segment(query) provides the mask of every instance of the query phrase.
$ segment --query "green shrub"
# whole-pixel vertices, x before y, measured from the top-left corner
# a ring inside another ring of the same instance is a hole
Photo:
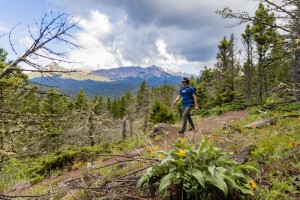
[[[222,104],[222,106],[216,106],[209,108],[204,109],[200,109],[200,111],[199,112],[193,111],[192,114],[198,114],[202,116],[213,115],[218,115],[223,113],[232,111],[241,110],[246,108],[252,106],[251,104],[235,102],[232,103]]]
[[[170,111],[170,109],[161,102],[157,100],[155,100],[154,104],[151,106],[150,121],[151,122],[155,124],[163,122],[167,123],[172,124],[175,122],[175,117],[172,111]]]
[[[248,175],[244,174],[243,170],[250,170],[257,171],[254,167],[247,165],[242,165],[228,158],[226,154],[220,149],[209,143],[209,139],[205,138],[197,149],[193,144],[186,145],[186,139],[180,139],[174,144],[175,148],[169,152],[161,151],[156,152],[157,157],[162,160],[154,164],[147,170],[146,174],[142,176],[138,182],[137,187],[142,188],[153,185],[157,182],[160,182],[159,191],[164,197],[169,186],[174,185],[180,188],[186,195],[185,199],[198,199],[215,200],[233,197],[236,192],[253,195],[253,190],[256,186],[253,180]]]
[[[294,103],[284,104],[276,106],[276,110],[281,111],[288,112],[299,111],[300,109],[300,102],[292,102]]]

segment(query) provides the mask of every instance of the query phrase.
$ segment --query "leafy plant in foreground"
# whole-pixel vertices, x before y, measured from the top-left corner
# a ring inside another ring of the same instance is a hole
[[[137,188],[144,188],[160,181],[159,191],[165,198],[169,186],[176,186],[180,188],[181,196],[185,195],[185,199],[192,199],[196,198],[205,199],[225,199],[226,197],[233,196],[239,191],[245,194],[249,194],[254,195],[253,191],[256,187],[255,182],[247,175],[242,170],[247,170],[258,171],[254,167],[247,165],[242,165],[227,157],[227,155],[219,148],[209,142],[209,138],[205,138],[200,144],[198,148],[191,144],[187,144],[186,138],[178,139],[178,140],[174,145],[174,149],[168,152],[164,151],[156,151],[157,157],[163,155],[164,158],[160,161],[152,165],[140,179],[137,184]]]

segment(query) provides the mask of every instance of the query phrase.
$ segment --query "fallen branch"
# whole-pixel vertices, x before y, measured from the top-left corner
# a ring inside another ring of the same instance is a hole
[[[277,119],[277,117],[271,117],[273,118],[268,118],[259,120],[244,126],[246,128],[253,128],[253,127],[257,128],[267,125],[273,124]]]

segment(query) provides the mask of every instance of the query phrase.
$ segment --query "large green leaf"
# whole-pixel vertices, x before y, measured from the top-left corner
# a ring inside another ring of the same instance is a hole
[[[237,162],[231,159],[224,157],[220,157],[219,159],[218,157],[218,162],[223,163],[221,164],[234,165],[239,164]]]
[[[225,181],[226,179],[227,181],[226,180],[227,184],[232,186],[232,188],[236,188],[237,187],[236,182],[234,179],[234,178],[231,177],[224,174],[222,174],[222,175]]]
[[[206,181],[210,183],[212,185],[218,188],[223,191],[224,195],[227,196],[228,192],[228,188],[226,183],[223,178],[222,175],[221,175],[216,171],[215,170],[215,175],[214,177],[208,172],[206,170],[203,174]]]
[[[209,138],[208,140],[208,138],[204,138],[204,139],[200,145],[199,147],[199,151],[198,152],[200,153],[204,151],[204,150],[208,145]]]
[[[258,169],[252,166],[248,165],[242,165],[237,167],[244,170],[249,170],[253,171],[258,172]]]
[[[215,166],[214,165],[212,166],[208,166],[208,170],[213,177],[215,176]]]
[[[176,174],[175,173],[171,173],[167,175],[162,178],[160,183],[159,190],[159,191],[164,198],[166,196],[167,188],[172,182],[172,179],[176,177]]]
[[[203,174],[200,170],[193,168],[191,171],[191,175],[194,176],[202,187],[205,188],[205,180]]]
[[[139,180],[137,184],[137,188],[141,189],[142,188],[146,186],[146,182],[147,184],[149,180],[149,176],[150,175],[146,174],[142,176]]]
[[[244,194],[249,194],[254,195],[254,194],[253,190],[250,189],[245,187],[239,186],[236,187]]]

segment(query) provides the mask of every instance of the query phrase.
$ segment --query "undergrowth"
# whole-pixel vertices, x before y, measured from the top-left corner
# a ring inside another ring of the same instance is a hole
[[[250,108],[247,117],[225,129],[219,130],[215,133],[218,142],[222,147],[228,151],[235,151],[237,157],[238,153],[242,154],[244,150],[251,146],[250,154],[246,157],[246,162],[255,166],[260,170],[260,174],[256,175],[254,179],[257,184],[258,192],[254,199],[295,200],[300,198],[300,137],[299,133],[300,127],[300,119],[299,114],[300,106],[299,102],[288,104],[278,104],[271,109],[268,109],[264,106],[258,106]],[[275,117],[276,119],[274,123],[266,125],[260,128],[254,126],[250,128],[245,128],[244,126],[260,119],[268,118],[269,117]]]
[[[4,163],[0,172],[0,191],[7,191],[11,189],[14,184],[23,181],[29,181],[32,183],[40,182],[39,181],[54,174],[58,174],[62,171],[67,171],[71,170],[74,164],[83,163],[90,161],[95,160],[101,155],[110,154],[116,154],[123,153],[130,149],[133,149],[143,144],[142,140],[132,139],[123,141],[120,141],[113,143],[104,142],[94,146],[86,146],[82,147],[70,146],[66,146],[50,154],[37,157],[27,158],[23,159],[13,158]]]

